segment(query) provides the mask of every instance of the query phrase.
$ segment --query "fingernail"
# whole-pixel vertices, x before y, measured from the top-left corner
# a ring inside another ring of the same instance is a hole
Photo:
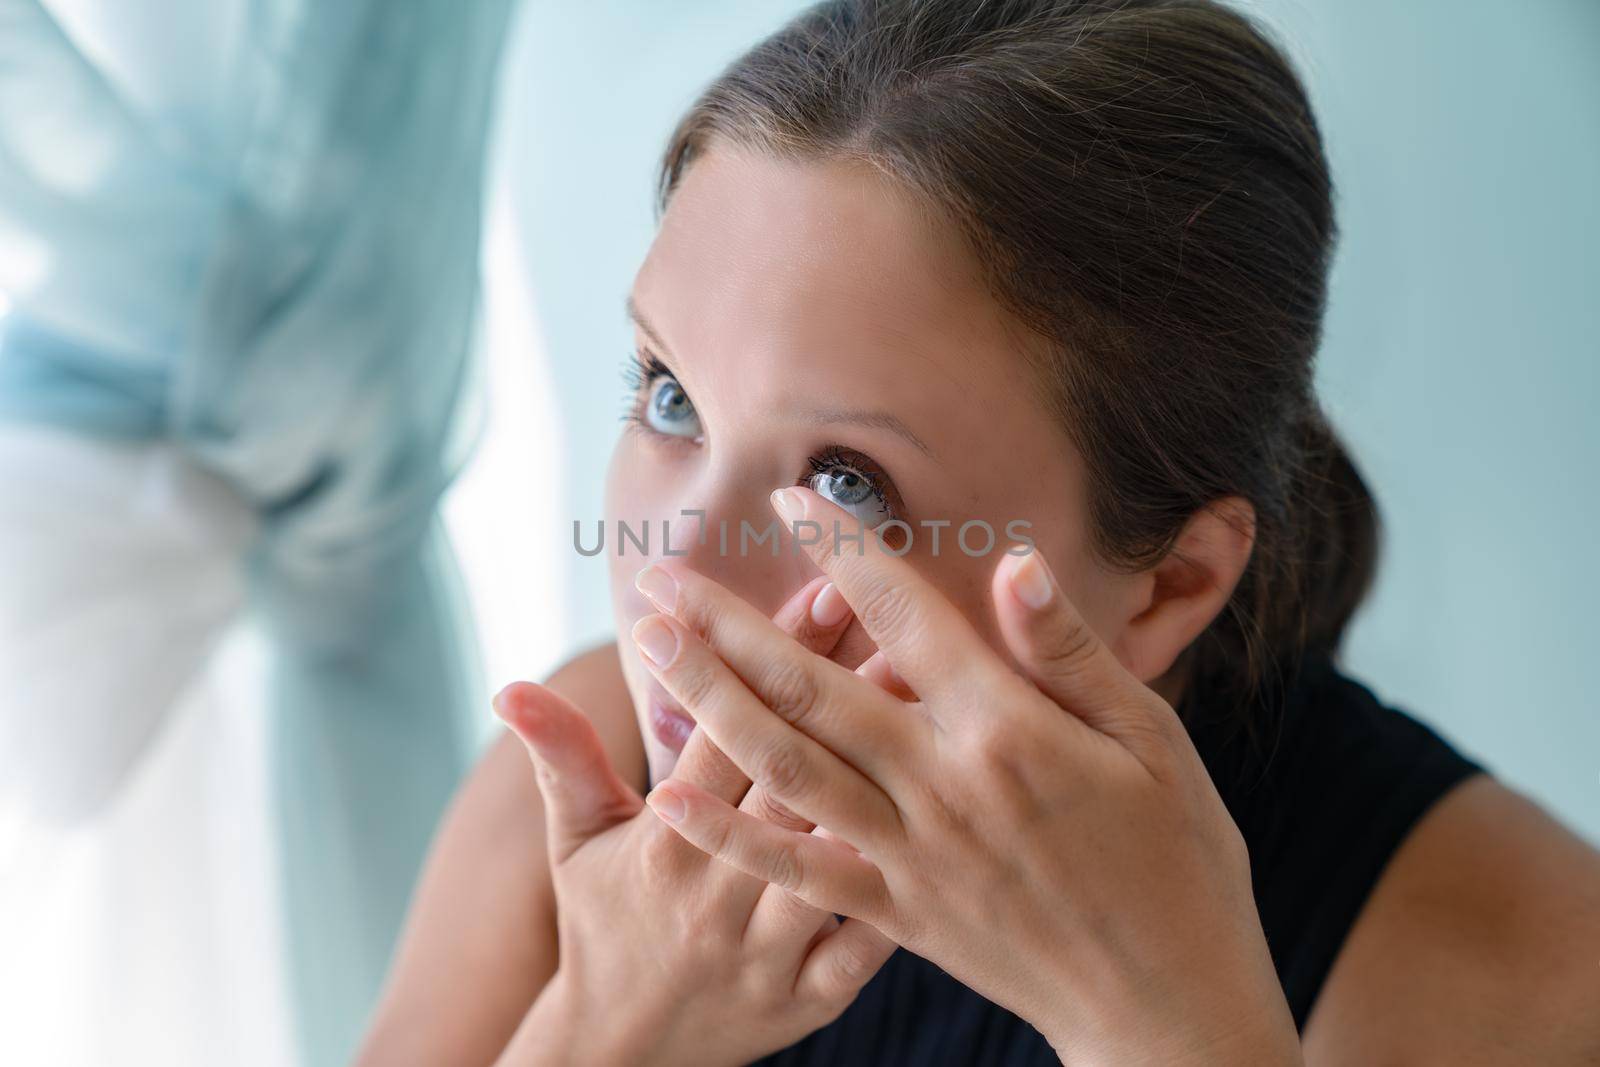
[[[775,509],[784,519],[792,521],[804,516],[804,502],[792,489],[784,488],[773,491],[770,500]]]
[[[491,705],[496,715],[509,723],[511,713],[509,703],[511,689],[517,686],[519,682],[512,682],[501,688],[492,698]]]
[[[636,623],[632,631],[633,638],[645,656],[658,667],[665,667],[670,664],[677,650],[678,640],[674,631],[660,616],[649,616]]]
[[[680,796],[659,786],[646,796],[646,803],[661,817],[668,822],[675,823],[680,822],[686,812],[686,806]]]
[[[635,587],[663,611],[672,612],[675,608],[678,585],[674,577],[667,571],[656,565],[652,565],[639,572],[635,578]]]
[[[1023,604],[1034,610],[1042,610],[1050,601],[1053,593],[1050,578],[1038,553],[1035,549],[1020,558],[1020,563],[1013,565],[1010,582],[1013,593]]]
[[[835,627],[844,621],[853,610],[831,580],[819,590],[811,606],[810,613],[813,623],[825,629]]]

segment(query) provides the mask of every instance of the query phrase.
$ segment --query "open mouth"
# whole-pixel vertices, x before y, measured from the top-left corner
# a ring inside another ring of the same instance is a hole
[[[681,752],[694,728],[694,720],[676,701],[652,688],[648,698],[648,719],[650,728],[655,737],[673,753]]]

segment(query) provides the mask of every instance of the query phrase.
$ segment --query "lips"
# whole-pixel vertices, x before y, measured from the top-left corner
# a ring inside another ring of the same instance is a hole
[[[682,752],[694,728],[694,720],[671,699],[653,692],[649,695],[648,720],[652,733],[661,743],[674,753]]]

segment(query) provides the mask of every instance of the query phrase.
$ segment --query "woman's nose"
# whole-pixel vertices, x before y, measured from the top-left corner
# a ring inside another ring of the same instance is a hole
[[[662,555],[677,558],[696,572],[706,575],[770,614],[792,593],[818,572],[807,556],[795,551],[794,543],[763,492],[686,509],[664,528]]]

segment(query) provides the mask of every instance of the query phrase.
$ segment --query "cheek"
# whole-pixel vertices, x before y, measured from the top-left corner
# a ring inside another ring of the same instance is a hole
[[[672,499],[674,480],[660,476],[645,444],[626,432],[615,446],[606,476],[603,519],[606,559],[618,624],[633,621],[624,618],[623,605],[631,595],[634,576],[645,562],[631,542],[626,553],[618,554],[619,521],[635,531],[650,529],[652,539],[661,527],[661,516],[673,514],[675,506]],[[585,522],[587,544],[594,544],[594,534],[591,523]]]
[[[998,638],[989,591],[991,575],[1003,554],[999,543],[986,553],[974,555],[962,550],[956,528],[940,530],[936,556],[932,535],[920,530],[916,546],[907,556],[921,575],[933,585],[978,631],[983,638],[993,644]],[[974,535],[968,542],[969,551],[982,553],[987,539]]]
[[[1129,596],[1136,595],[1138,578],[1120,575],[1108,570],[1087,548],[1080,529],[1074,528],[1071,536],[1063,538],[1039,538],[1037,546],[1051,569],[1063,593],[1076,612],[1102,641],[1114,645],[1134,603]]]
[[[997,649],[1003,646],[990,592],[993,571],[1003,557],[999,549],[983,557],[973,558],[958,555],[959,563],[951,562],[950,586],[946,594],[954,605],[973,626],[983,640],[992,647]]]
[[[614,447],[606,476],[604,505],[606,522],[609,526],[619,520],[637,522],[659,510],[659,501],[653,498],[664,494],[665,485],[662,479],[652,476],[652,462],[644,443],[631,434],[625,432]]]
[[[1004,658],[1010,656],[1000,629],[995,604],[995,573],[1005,556],[1005,545],[1012,543],[1002,538],[988,554],[970,556],[960,551],[955,542],[941,543],[939,557],[916,560],[917,567],[970,623],[981,639]],[[1088,563],[1074,537],[1049,536],[1048,531],[1060,529],[1035,522],[1034,528],[1025,531],[1049,564],[1069,597],[1078,605],[1080,594],[1087,600],[1085,615],[1093,626],[1102,613],[1105,593],[1103,572]],[[995,522],[996,531],[1004,529],[1004,523]]]

